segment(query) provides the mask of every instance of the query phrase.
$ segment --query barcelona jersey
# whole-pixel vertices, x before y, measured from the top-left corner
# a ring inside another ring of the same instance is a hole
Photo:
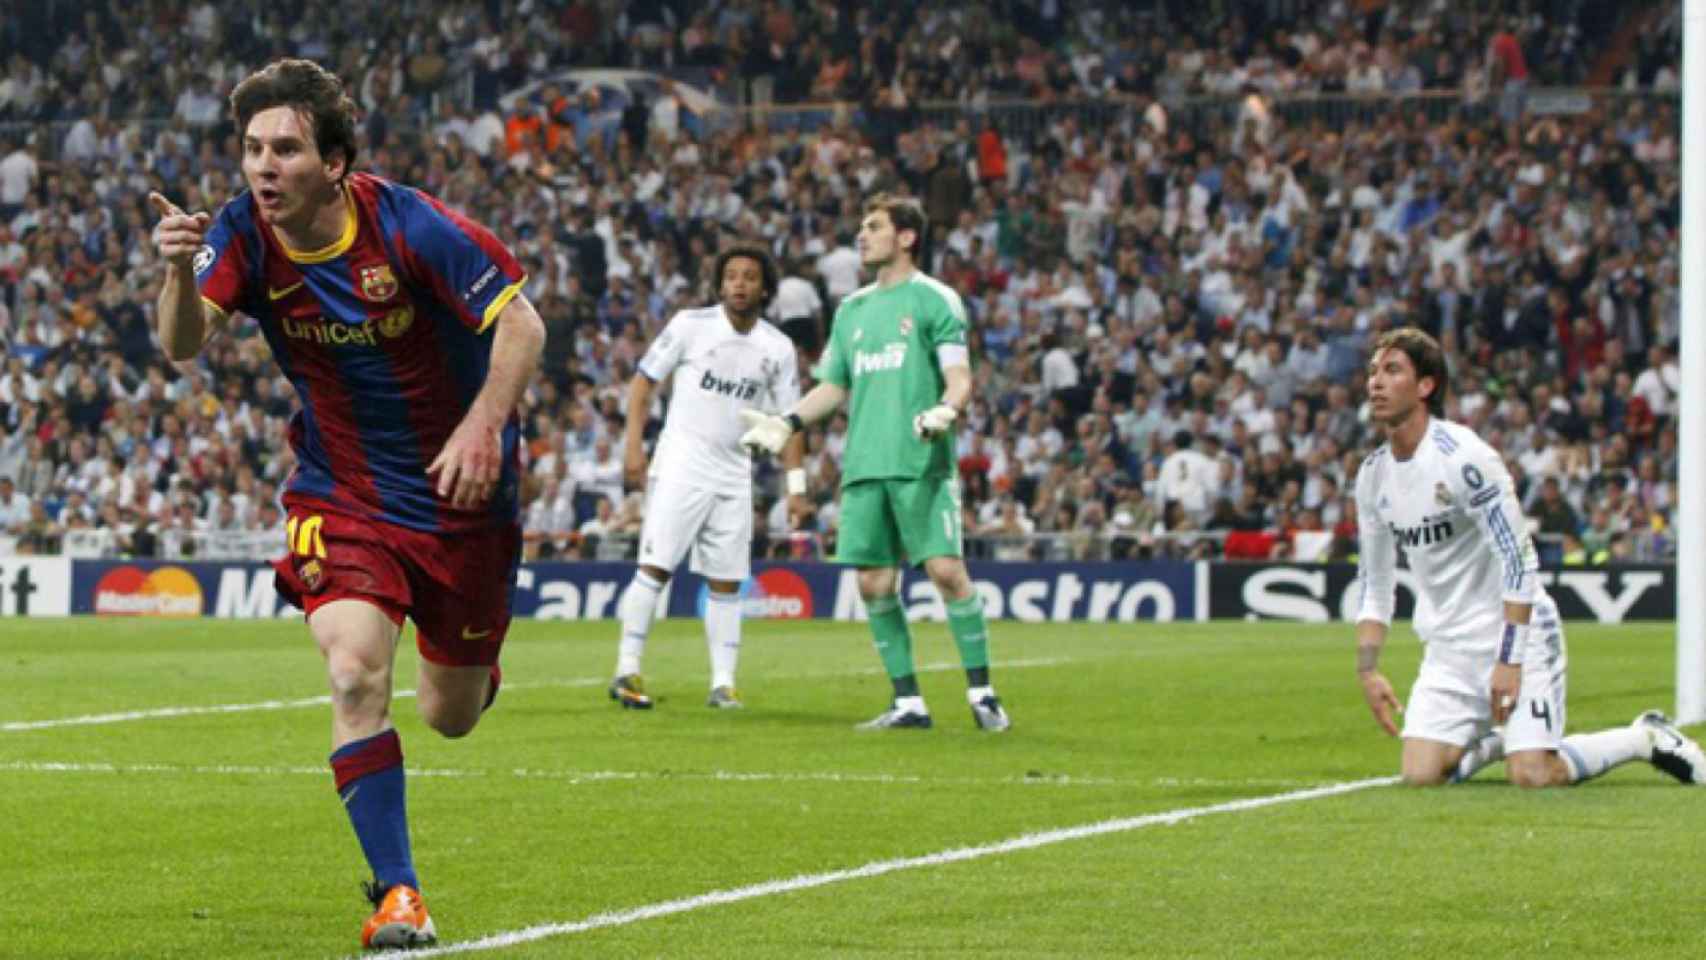
[[[288,434],[298,462],[284,493],[313,499],[358,515],[429,532],[457,532],[514,524],[518,521],[519,425],[514,413],[502,433],[503,472],[490,502],[464,510],[439,497],[427,472],[485,383],[493,342],[492,323],[526,280],[518,261],[489,231],[420,191],[369,174],[355,173],[346,178],[347,228],[335,243],[312,252],[290,249],[261,217],[253,196],[245,191],[220,209],[194,262],[200,293],[207,307],[225,317],[238,311],[256,318],[277,362],[302,401]]]

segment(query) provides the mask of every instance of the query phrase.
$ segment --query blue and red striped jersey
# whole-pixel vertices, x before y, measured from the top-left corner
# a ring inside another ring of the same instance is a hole
[[[226,204],[212,223],[194,263],[200,292],[207,306],[225,316],[239,311],[256,318],[279,366],[299,395],[302,407],[292,420],[289,439],[298,461],[285,493],[304,495],[365,516],[425,531],[454,532],[518,522],[519,422],[513,413],[502,434],[504,472],[490,502],[478,509],[458,509],[438,496],[426,471],[480,392],[489,369],[494,320],[526,280],[518,261],[489,231],[419,190],[356,172],[345,180],[348,226],[337,242],[316,251],[291,250],[261,218],[254,197],[246,191]]]

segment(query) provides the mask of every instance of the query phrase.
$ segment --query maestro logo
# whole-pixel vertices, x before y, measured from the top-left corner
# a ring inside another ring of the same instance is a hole
[[[740,590],[743,617],[749,619],[807,619],[812,617],[814,609],[811,592],[805,580],[794,572],[784,569],[771,569],[745,581]],[[698,599],[698,614],[704,617],[709,587],[701,586]]]
[[[197,617],[203,613],[203,593],[200,585],[193,575],[181,567],[167,566],[148,571],[134,566],[122,566],[106,572],[95,588],[94,611],[97,615],[128,616]]]

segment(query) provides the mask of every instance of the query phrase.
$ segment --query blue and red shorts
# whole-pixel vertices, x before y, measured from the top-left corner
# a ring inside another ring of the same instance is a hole
[[[324,503],[297,497],[286,497],[288,546],[287,554],[273,563],[278,594],[310,615],[332,600],[359,599],[379,607],[399,628],[406,616],[416,624],[418,650],[423,658],[444,666],[484,666],[496,663],[511,620],[511,603],[520,555],[521,537],[519,525],[469,532],[433,533],[345,513]]]

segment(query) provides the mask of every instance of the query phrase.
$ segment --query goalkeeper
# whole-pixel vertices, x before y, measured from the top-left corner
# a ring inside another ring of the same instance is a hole
[[[967,674],[970,710],[982,730],[1003,731],[1011,724],[990,682],[987,631],[981,600],[970,581],[962,555],[962,517],[954,438],[955,425],[969,401],[972,387],[963,301],[951,288],[915,267],[926,234],[927,220],[917,200],[878,195],[867,203],[857,240],[863,266],[876,272],[876,282],[847,296],[837,309],[831,336],[815,374],[821,382],[791,411],[779,416],[746,409],[740,413],[749,427],[741,441],[752,449],[777,454],[795,431],[830,416],[846,399],[851,407],[842,476],[837,562],[855,565],[876,648],[894,687],[892,706],[861,729],[930,728],[933,722],[917,682],[910,630],[898,594],[900,565],[922,565],[945,601],[949,626]]]

